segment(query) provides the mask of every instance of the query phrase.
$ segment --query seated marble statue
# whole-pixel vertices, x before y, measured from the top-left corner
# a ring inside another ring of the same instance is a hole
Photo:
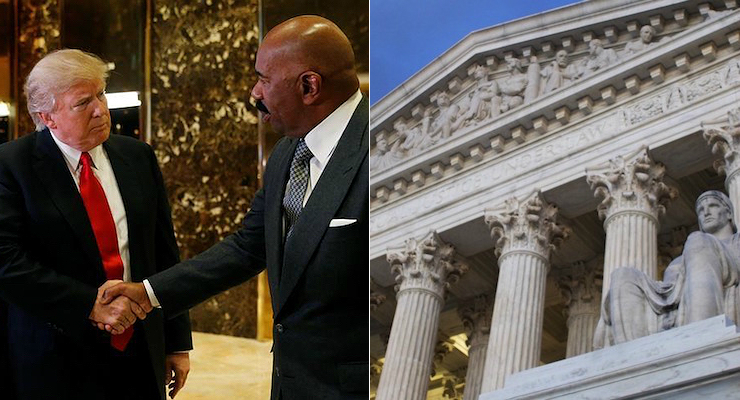
[[[509,58],[506,65],[507,69],[510,74],[509,76],[499,81],[498,84],[502,97],[501,102],[501,111],[505,112],[515,108],[523,104],[524,100],[525,90],[528,84],[528,79],[523,66],[520,60],[516,58]]]
[[[616,53],[613,49],[605,49],[601,40],[599,39],[592,39],[589,43],[589,53],[587,57],[582,60],[579,69],[579,77],[584,76],[584,77],[592,74],[599,70],[606,68],[618,62],[618,57]]]
[[[670,263],[665,272],[663,281],[655,281],[638,269],[630,267],[617,268],[611,275],[610,289],[602,305],[602,314],[594,336],[594,347],[599,348],[628,341],[669,329],[723,314],[737,322],[738,300],[738,276],[740,272],[740,237],[733,222],[733,209],[729,198],[722,192],[711,190],[700,195],[696,202],[696,209],[700,230],[689,235],[681,255]]]

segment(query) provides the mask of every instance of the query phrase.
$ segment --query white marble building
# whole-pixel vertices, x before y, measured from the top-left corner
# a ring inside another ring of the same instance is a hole
[[[501,388],[511,374],[591,351],[604,286],[608,289],[610,272],[621,265],[637,266],[650,277],[659,278],[668,262],[679,254],[687,234],[697,229],[693,201],[706,189],[726,191],[737,210],[740,206],[739,159],[740,111],[740,10],[736,0],[590,0],[471,33],[372,107],[371,180],[371,341],[373,394],[378,400],[469,399]]]

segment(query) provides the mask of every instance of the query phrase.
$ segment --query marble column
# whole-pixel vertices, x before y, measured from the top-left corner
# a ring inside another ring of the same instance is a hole
[[[722,158],[715,161],[714,166],[718,173],[726,175],[725,186],[735,210],[738,210],[740,206],[740,157],[738,152],[740,149],[740,108],[736,108],[728,111],[726,117],[715,120],[702,122],[703,134],[709,145],[711,145],[713,153],[721,156]],[[740,226],[740,212],[734,212],[734,222],[736,226]]]
[[[459,279],[459,276],[467,270],[466,266],[454,261],[454,247],[443,242],[435,232],[432,232],[420,241],[413,239],[407,240],[405,249],[390,252],[387,258],[391,266],[391,271],[396,277],[397,304],[376,398],[378,400],[422,400],[426,398],[439,323],[439,317],[447,287]]]
[[[604,219],[604,228],[606,232],[606,240],[604,262],[602,301],[608,291],[611,273],[618,267],[629,266],[639,269],[652,279],[656,279],[658,274],[658,259],[657,234],[659,226],[659,217],[664,214],[669,201],[677,197],[677,190],[663,183],[665,165],[652,161],[647,148],[643,147],[636,152],[625,157],[620,156],[613,159],[604,167],[586,170],[587,180],[597,197],[604,198],[597,208],[600,219]]]
[[[546,202],[539,191],[520,202],[514,198],[507,201],[503,209],[487,213],[485,219],[490,229],[499,257],[499,275],[492,319],[490,336],[485,358],[482,392],[489,392],[503,387],[505,378],[510,374],[537,366],[540,361],[546,276],[550,266],[549,262],[550,252],[568,235],[569,230],[557,223],[558,208]]]
[[[602,279],[602,271],[603,259],[597,258],[587,263],[583,262],[578,262],[569,267],[562,270],[558,283],[566,302],[568,317],[567,321],[568,333],[566,356],[568,358],[589,352],[593,350],[593,337],[599,319],[600,309],[600,295]]]
[[[465,327],[467,335],[468,353],[468,365],[465,379],[464,400],[477,400],[481,392],[481,384],[482,384],[486,350],[489,340],[491,315],[492,315],[493,296],[481,295],[459,308],[458,312]]]

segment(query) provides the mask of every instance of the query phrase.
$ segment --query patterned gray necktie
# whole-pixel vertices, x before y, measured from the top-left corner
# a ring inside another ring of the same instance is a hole
[[[290,168],[290,174],[286,192],[283,201],[283,206],[287,222],[287,230],[286,239],[291,233],[294,225],[301,213],[303,206],[303,201],[306,192],[309,179],[309,161],[313,155],[305,143],[304,139],[300,139],[294,153]]]

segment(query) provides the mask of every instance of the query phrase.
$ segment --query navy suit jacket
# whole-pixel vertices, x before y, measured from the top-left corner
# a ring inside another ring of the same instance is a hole
[[[214,295],[254,276],[266,267],[271,291],[274,317],[273,399],[367,399],[369,386],[369,343],[368,266],[369,224],[368,151],[368,101],[364,98],[355,111],[336,148],[293,228],[290,238],[284,244],[282,203],[292,158],[298,139],[284,137],[276,144],[266,168],[263,188],[257,193],[239,230],[200,255],[148,279],[165,313],[180,313]],[[328,227],[334,218],[355,219],[355,223],[339,227]]]
[[[101,398],[99,390],[111,389],[111,382],[90,384],[80,389],[79,382],[92,375],[99,344],[109,342],[109,336],[91,325],[88,316],[94,304],[98,288],[106,279],[95,238],[80,195],[61,153],[48,130],[27,135],[17,140],[0,145],[0,299],[8,304],[7,325],[3,327],[7,343],[0,344],[0,350],[7,347],[11,378],[20,398],[88,399]],[[103,145],[110,160],[120,190],[127,216],[132,281],[139,281],[178,262],[179,257],[161,173],[152,149],[141,141],[117,135],[112,135]],[[143,330],[156,382],[164,382],[164,353],[192,349],[188,315],[165,321],[161,310],[155,310],[143,321],[137,322],[135,329]],[[163,383],[160,387],[160,397],[164,398]]]

